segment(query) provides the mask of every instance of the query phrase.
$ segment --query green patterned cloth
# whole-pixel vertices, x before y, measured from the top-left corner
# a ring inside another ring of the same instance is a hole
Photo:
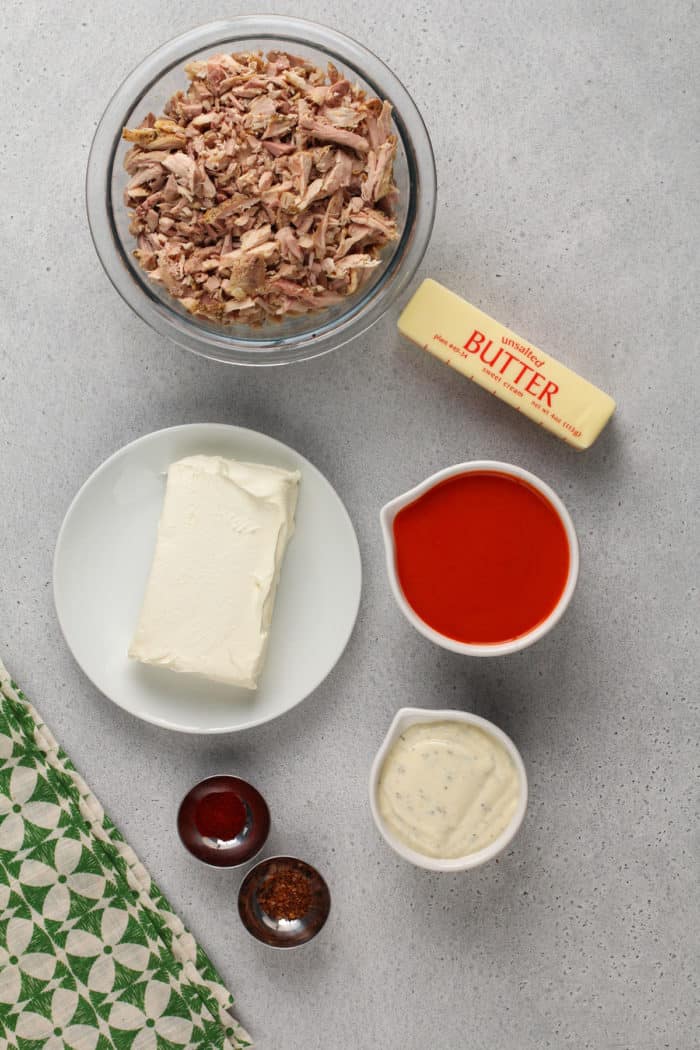
[[[233,1000],[207,956],[181,922],[29,702],[10,680],[0,661],[0,1046],[22,1050],[170,1050],[183,1047],[237,1050],[251,1045],[247,1034],[228,1012]]]

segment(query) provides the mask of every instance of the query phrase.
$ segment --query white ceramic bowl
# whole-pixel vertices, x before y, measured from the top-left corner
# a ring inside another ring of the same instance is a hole
[[[479,866],[492,859],[506,848],[516,834],[523,820],[527,806],[528,790],[526,770],[519,752],[510,738],[493,723],[477,715],[452,709],[436,710],[405,707],[397,712],[373,762],[370,774],[369,787],[370,807],[375,824],[388,845],[400,856],[416,866],[438,872],[452,872],[468,870]],[[497,740],[506,750],[515,764],[520,783],[520,796],[518,806],[509,824],[497,839],[482,849],[461,857],[444,859],[428,856],[411,849],[392,833],[381,816],[378,805],[378,784],[384,761],[395,740],[411,725],[441,721],[454,721],[476,726]]]
[[[501,656],[521,650],[538,641],[553,628],[563,615],[573,595],[579,573],[579,547],[573,522],[564,504],[549,486],[533,474],[517,466],[497,461],[480,460],[458,464],[437,472],[415,487],[387,503],[379,512],[385,547],[387,570],[392,591],[398,605],[407,619],[421,634],[442,647],[460,654],[472,656]],[[471,644],[458,641],[436,631],[418,616],[405,597],[396,571],[393,523],[398,512],[439,483],[453,476],[478,471],[486,471],[504,473],[526,482],[544,496],[556,511],[566,532],[570,553],[569,572],[562,595],[549,616],[530,631],[512,640],[493,644]]]

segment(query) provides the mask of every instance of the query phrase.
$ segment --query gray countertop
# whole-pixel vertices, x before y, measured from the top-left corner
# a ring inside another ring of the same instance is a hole
[[[609,391],[620,403],[613,422],[590,452],[576,453],[398,337],[395,309],[367,335],[326,358],[282,370],[238,370],[197,359],[149,331],[115,295],[93,252],[83,211],[83,176],[93,129],[112,90],[147,50],[194,23],[222,16],[221,6],[210,2],[64,4],[6,0],[0,17],[3,82],[0,427],[2,458],[2,656],[225,977],[260,1050],[420,1050],[577,1048],[651,1050],[697,1046],[691,901],[697,889],[694,780],[698,724],[696,295],[698,286],[697,13],[685,2],[406,3],[394,14],[368,0],[336,13],[318,0],[274,5],[355,34],[389,62],[417,99],[432,135],[440,180],[437,221],[421,275],[433,275]],[[358,533],[366,575],[360,617],[348,649],[330,677],[304,704],[278,721],[238,736],[192,739],[139,723],[102,697],[81,674],[62,640],[53,609],[50,559],[67,503],[88,474],[109,454],[140,434],[189,420],[229,422],[259,429],[292,445],[328,475],[348,507]],[[444,465],[482,456],[518,463],[547,480],[569,505],[583,548],[580,583],[564,622],[540,644],[516,657],[476,662],[439,650],[412,630],[394,605],[385,576],[377,512],[383,502]],[[515,739],[529,771],[532,798],[522,832],[499,862],[461,876],[438,876],[411,868],[388,851],[371,823],[366,796],[367,769],[394,711],[403,704],[462,707],[492,718]],[[230,768],[263,788],[276,819],[270,848],[309,858],[327,875],[335,901],[328,929],[315,945],[288,956],[248,940],[234,912],[238,875],[203,869],[177,846],[173,819],[184,789],[211,772]]]

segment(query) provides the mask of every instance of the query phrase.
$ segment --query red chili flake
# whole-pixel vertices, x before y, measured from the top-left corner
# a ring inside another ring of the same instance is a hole
[[[258,894],[258,902],[267,915],[276,920],[291,920],[300,918],[307,914],[312,902],[312,892],[307,878],[298,871],[291,870],[279,874],[271,875],[266,881],[262,889]]]

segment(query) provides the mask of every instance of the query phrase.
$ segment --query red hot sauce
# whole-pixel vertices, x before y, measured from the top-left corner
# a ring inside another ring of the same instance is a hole
[[[538,490],[513,475],[492,471],[459,474],[439,483],[398,512],[393,523],[397,575],[406,600],[418,616],[435,631],[465,644],[496,644],[513,640],[533,630],[549,616],[561,598],[569,574],[570,550],[564,526],[555,508]]]
[[[253,785],[235,776],[217,775],[205,779],[193,787],[184,798],[178,811],[177,826],[182,843],[199,860],[218,867],[231,867],[247,862],[260,851],[266,840],[270,829],[270,814],[265,800]]]
[[[235,839],[244,829],[247,817],[245,805],[239,796],[232,791],[217,791],[206,795],[198,801],[195,811],[195,823],[201,835],[223,841],[229,841]]]

